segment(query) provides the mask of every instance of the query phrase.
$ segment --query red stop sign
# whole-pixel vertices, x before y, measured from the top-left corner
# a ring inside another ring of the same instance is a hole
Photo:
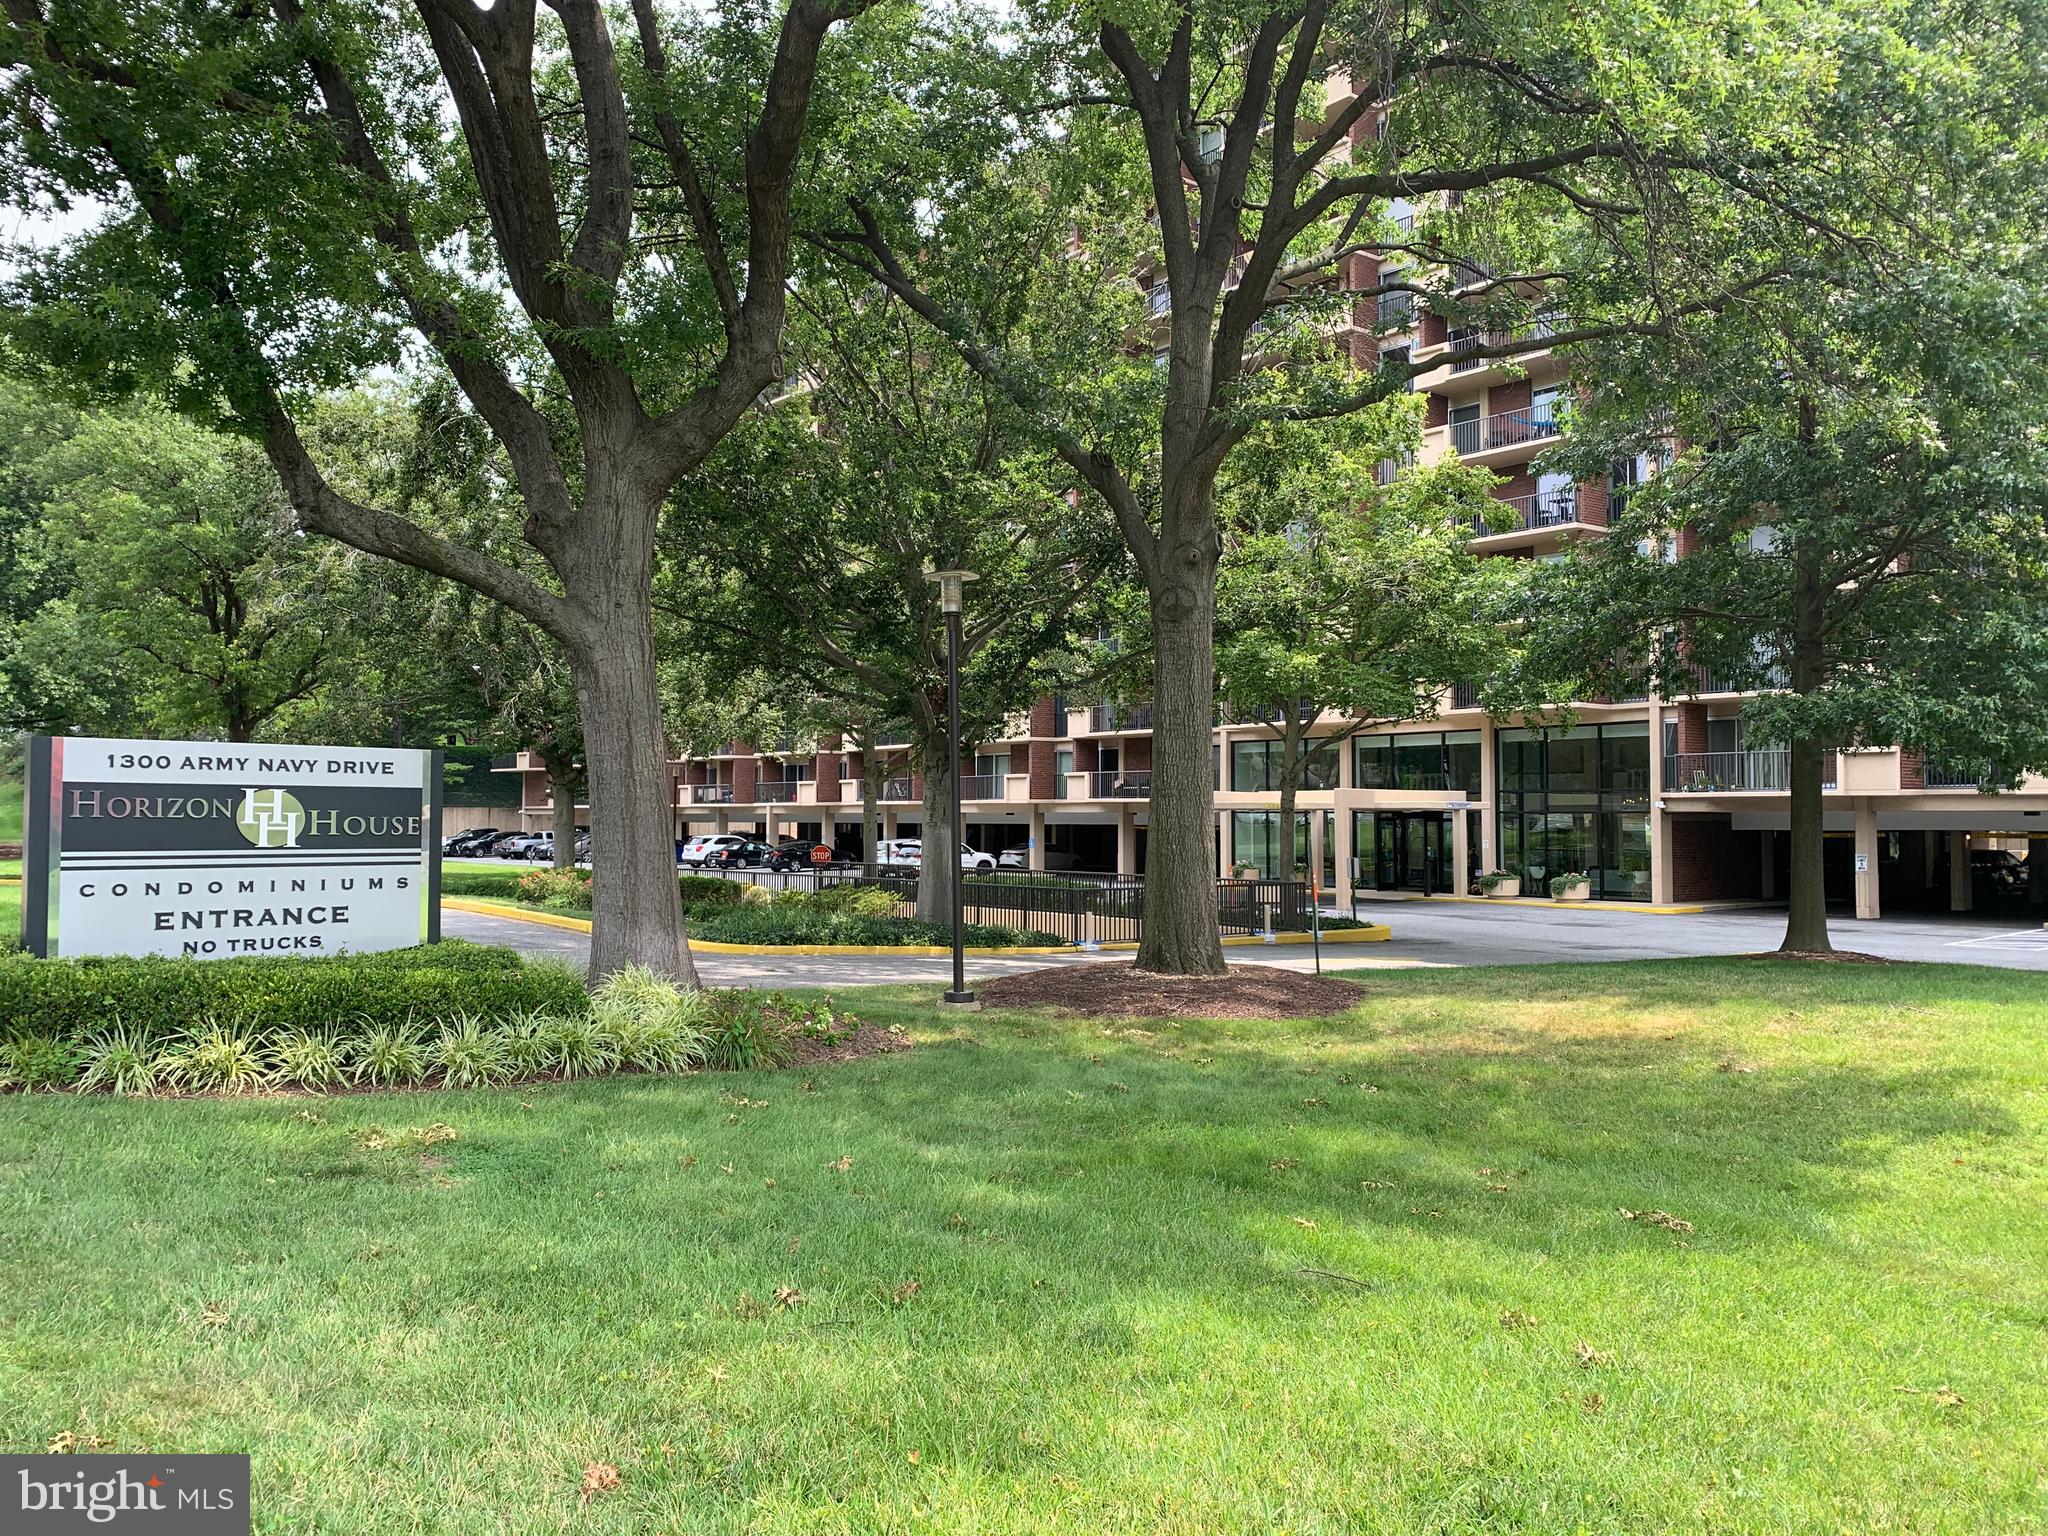
[[[823,865],[830,862],[831,856],[830,850],[821,844],[812,848],[810,855],[811,862],[817,865]]]

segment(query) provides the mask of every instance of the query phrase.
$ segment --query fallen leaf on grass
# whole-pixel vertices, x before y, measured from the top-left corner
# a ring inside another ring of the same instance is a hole
[[[1498,1320],[1503,1329],[1516,1330],[1531,1328],[1539,1325],[1540,1319],[1515,1309],[1508,1309],[1501,1313]]]
[[[1894,1390],[1898,1393],[1930,1397],[1939,1407],[1950,1408],[1962,1406],[1965,1402],[1963,1396],[1947,1385],[1943,1385],[1930,1389],[1901,1385],[1895,1386]]]
[[[766,1310],[761,1303],[748,1292],[742,1291],[736,1300],[735,1309],[737,1316],[743,1320],[758,1320],[766,1315]]]
[[[849,1172],[853,1166],[854,1161],[850,1155],[844,1155],[826,1165],[829,1170],[840,1173]]]
[[[1619,1208],[1619,1213],[1623,1219],[1661,1228],[1680,1234],[1692,1233],[1695,1229],[1693,1223],[1660,1210],[1641,1212],[1632,1211],[1626,1208]]]
[[[88,1430],[63,1430],[53,1435],[47,1445],[46,1453],[59,1455],[101,1451],[114,1443]]]
[[[1274,1171],[1286,1171],[1298,1166],[1298,1159],[1284,1157],[1270,1162],[1269,1167]]]
[[[1299,1216],[1293,1216],[1289,1219],[1296,1225],[1306,1230],[1319,1230],[1319,1225],[1316,1221]]]
[[[1394,1181],[1371,1179],[1361,1181],[1361,1188],[1368,1190],[1382,1190],[1395,1187]]]
[[[1587,1392],[1580,1400],[1580,1406],[1582,1411],[1589,1415],[1596,1415],[1604,1411],[1605,1401],[1603,1395],[1597,1392]]]
[[[579,1504],[588,1505],[594,1496],[617,1491],[621,1482],[619,1470],[616,1465],[593,1461],[585,1464],[579,1499]]]
[[[897,1286],[890,1294],[891,1305],[899,1308],[903,1306],[921,1290],[921,1283],[914,1279]]]
[[[799,1289],[789,1286],[781,1286],[774,1291],[774,1302],[786,1310],[804,1302],[806,1298]]]
[[[227,1327],[230,1320],[229,1312],[225,1304],[214,1302],[202,1303],[200,1322],[201,1327],[220,1329]]]
[[[1731,1074],[1749,1074],[1754,1073],[1759,1069],[1755,1063],[1731,1060],[1719,1063],[1719,1070],[1724,1073]]]
[[[1611,1363],[1612,1357],[1611,1353],[1596,1348],[1586,1341],[1580,1340],[1574,1346],[1573,1352],[1576,1363],[1583,1368],[1592,1368],[1605,1366]]]
[[[919,1449],[913,1448],[907,1454],[907,1458],[910,1463],[914,1465],[921,1464],[922,1457]]]

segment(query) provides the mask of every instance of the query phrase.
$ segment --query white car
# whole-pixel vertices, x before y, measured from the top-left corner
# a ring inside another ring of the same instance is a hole
[[[523,835],[506,839],[494,845],[493,852],[500,859],[530,858],[534,856],[533,850],[537,847],[552,852],[552,833],[528,833]]]
[[[922,855],[922,842],[917,839],[886,840],[877,845],[876,861],[881,864],[921,867]],[[995,855],[979,851],[960,843],[960,867],[964,870],[979,872],[993,872],[998,868]]]
[[[757,841],[755,838],[741,834],[727,833],[690,839],[678,859],[680,865],[701,867],[713,856],[724,849]]]

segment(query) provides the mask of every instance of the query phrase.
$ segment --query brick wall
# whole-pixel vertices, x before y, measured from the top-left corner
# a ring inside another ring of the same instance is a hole
[[[1674,901],[1730,900],[1759,897],[1761,893],[1761,845],[1759,832],[1734,832],[1729,816],[1682,815],[1671,817],[1672,889]]]
[[[1528,379],[1509,381],[1496,385],[1488,392],[1485,413],[1489,415],[1504,411],[1525,410],[1531,406],[1533,399],[1532,387]]]
[[[1427,397],[1425,427],[1443,427],[1448,421],[1449,404],[1447,397],[1433,393]]]
[[[746,803],[755,800],[760,773],[758,756],[753,755],[750,744],[735,743],[736,750],[742,754],[736,757],[733,763],[733,800],[737,803]]]
[[[1153,765],[1153,743],[1150,737],[1140,737],[1127,740],[1122,744],[1121,764],[1124,769],[1133,771],[1142,770],[1149,771]]]
[[[1032,702],[1029,717],[1028,734],[1034,738],[1050,738],[1062,735],[1064,722],[1056,719],[1054,698],[1047,696],[1041,696]]]
[[[1448,340],[1448,323],[1445,317],[1433,313],[1423,314],[1420,321],[1418,344],[1424,347],[1443,345]]]
[[[1504,500],[1516,497],[1532,495],[1536,490],[1536,480],[1528,464],[1511,468],[1504,468],[1496,472],[1507,474],[1509,479],[1493,488],[1492,493],[1496,498]]]
[[[1900,789],[1905,790],[1924,790],[1926,786],[1924,753],[1902,750],[1900,758]]]
[[[1709,750],[1707,708],[1703,702],[1679,702],[1674,709],[1677,721],[1677,751],[1682,754],[1703,753]]]
[[[815,796],[819,804],[837,804],[840,799],[841,768],[842,758],[838,750],[820,750],[815,758],[814,775],[816,786]]]
[[[1609,488],[1605,477],[1578,482],[1578,520],[1584,523],[1605,527],[1609,522]]]

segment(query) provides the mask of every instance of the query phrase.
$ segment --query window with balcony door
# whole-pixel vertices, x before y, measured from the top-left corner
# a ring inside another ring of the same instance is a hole
[[[1478,452],[1481,445],[1482,409],[1480,403],[1472,402],[1467,404],[1451,406],[1448,417],[1451,446],[1456,453],[1469,454]]]

